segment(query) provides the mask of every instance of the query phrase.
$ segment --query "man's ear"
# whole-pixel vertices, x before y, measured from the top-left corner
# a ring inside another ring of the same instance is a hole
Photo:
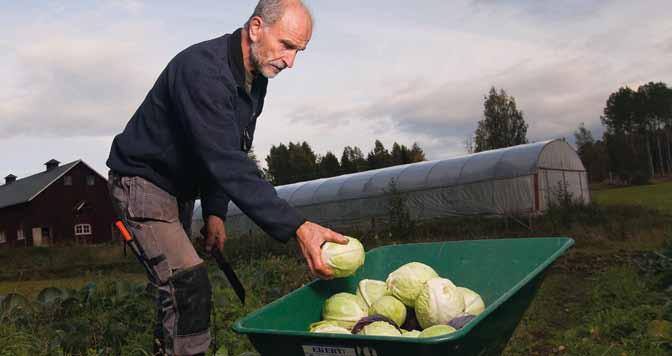
[[[254,16],[249,20],[248,33],[249,37],[252,42],[256,42],[259,41],[264,25],[263,19],[259,16]]]

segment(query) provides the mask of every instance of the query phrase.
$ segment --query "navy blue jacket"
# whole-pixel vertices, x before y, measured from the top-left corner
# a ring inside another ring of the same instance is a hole
[[[298,211],[279,198],[273,186],[259,176],[255,162],[248,158],[247,152],[251,146],[257,117],[262,112],[268,79],[260,75],[254,78],[250,95],[244,89],[244,71],[240,29],[233,33],[194,45],[181,52],[171,60],[121,134],[115,136],[107,163],[109,168],[121,175],[143,177],[180,199],[186,200],[201,196],[204,215],[215,215],[225,218],[229,201],[233,200],[237,206],[268,234],[282,242],[290,239],[305,219]]]

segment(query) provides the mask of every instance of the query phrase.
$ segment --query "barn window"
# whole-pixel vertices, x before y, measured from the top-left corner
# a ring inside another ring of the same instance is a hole
[[[95,177],[92,175],[88,175],[86,179],[87,185],[90,186],[94,186],[95,184]]]
[[[89,224],[78,224],[74,226],[75,231],[75,235],[91,235],[91,225]]]
[[[0,243],[6,243],[6,236],[4,231],[0,231]]]
[[[25,237],[23,229],[18,229],[17,232],[17,239],[18,241],[26,239],[25,238]]]
[[[64,185],[67,186],[72,186],[73,184],[72,176],[65,176],[64,179]]]

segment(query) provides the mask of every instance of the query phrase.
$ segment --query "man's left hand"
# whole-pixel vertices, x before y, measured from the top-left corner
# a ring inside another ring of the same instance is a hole
[[[223,253],[224,251],[224,244],[227,238],[226,233],[224,221],[220,217],[213,215],[207,216],[206,229],[207,232],[206,237],[206,252],[210,253],[214,245]]]

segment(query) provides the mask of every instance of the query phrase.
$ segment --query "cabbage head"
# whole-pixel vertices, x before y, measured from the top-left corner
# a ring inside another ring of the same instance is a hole
[[[377,280],[369,279],[362,279],[358,284],[358,286],[356,294],[362,298],[369,308],[380,298],[387,295],[392,295],[389,291],[385,282]]]
[[[421,333],[421,331],[415,330],[408,331],[404,330],[403,329],[401,337],[402,336],[405,337],[418,337]]]
[[[369,310],[369,315],[382,315],[387,317],[396,323],[397,327],[403,324],[406,318],[407,313],[405,305],[393,296],[383,296],[374,303]]]
[[[432,337],[449,334],[456,331],[456,329],[450,326],[446,325],[436,325],[423,330],[418,336],[421,338]]]
[[[386,282],[387,286],[391,293],[407,306],[413,308],[415,304],[415,300],[426,281],[430,279],[439,277],[436,271],[428,265],[417,262],[412,262],[402,266],[388,275]]]
[[[322,313],[323,319],[337,322],[338,325],[346,328],[351,329],[357,321],[363,317],[368,316],[368,309],[362,299],[355,295],[350,293],[337,293],[326,300],[323,306]]]
[[[425,329],[438,324],[448,324],[449,321],[463,313],[465,306],[464,297],[461,292],[449,279],[441,278],[434,278],[427,281],[423,287],[416,300],[415,308],[416,316],[421,327]]]
[[[317,322],[310,325],[309,331],[312,333],[331,333],[350,334],[350,331],[343,327],[338,325],[336,321],[322,320],[324,321]]]
[[[335,278],[347,277],[355,273],[357,269],[363,265],[365,260],[365,251],[363,246],[359,240],[351,237],[345,236],[348,240],[348,243],[344,245],[330,242],[326,242],[322,248],[321,255],[323,262],[329,266],[333,272]]]
[[[376,321],[362,328],[358,335],[381,336],[401,336],[401,332],[394,326],[386,322],[382,321]]]
[[[476,293],[470,289],[463,287],[458,287],[464,296],[465,304],[465,313],[472,315],[477,315],[484,311],[485,305],[483,300],[480,295]]]

